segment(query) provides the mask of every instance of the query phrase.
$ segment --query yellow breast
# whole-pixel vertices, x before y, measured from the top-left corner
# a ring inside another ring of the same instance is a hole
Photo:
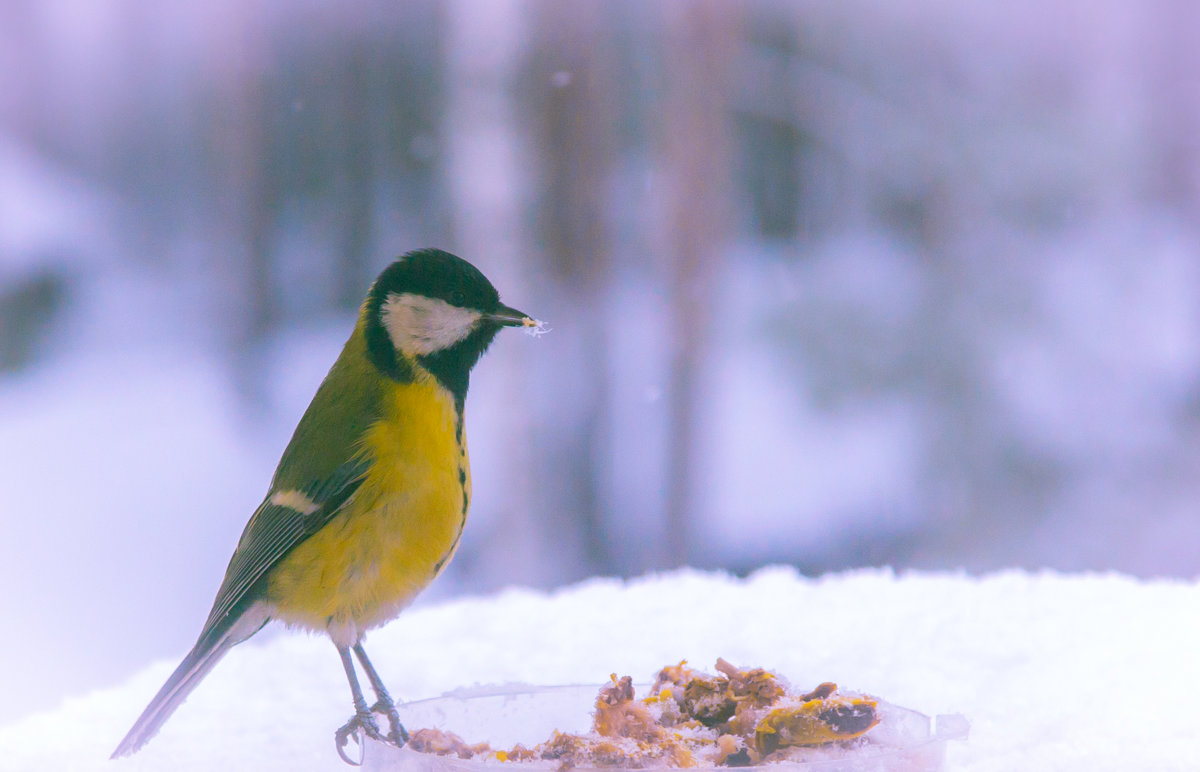
[[[385,418],[373,426],[364,437],[363,451],[371,461],[370,470],[343,512],[298,546],[268,576],[267,601],[276,608],[276,616],[288,623],[316,630],[328,630],[335,639],[352,644],[363,631],[393,619],[440,571],[453,554],[465,522],[470,496],[470,472],[461,419],[451,395],[431,377],[395,387],[386,398]]]

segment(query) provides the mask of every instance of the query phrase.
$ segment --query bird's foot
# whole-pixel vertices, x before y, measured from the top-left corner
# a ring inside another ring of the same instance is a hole
[[[388,717],[389,727],[389,732],[386,739],[397,747],[402,747],[409,742],[409,734],[401,722],[394,703],[389,699],[381,697],[371,709],[373,713],[380,713]]]
[[[398,713],[393,703],[382,699],[369,710],[359,711],[344,725],[335,732],[335,740],[338,754],[345,763],[356,766],[361,766],[364,746],[362,736],[398,747],[402,747],[409,741],[409,734],[400,721]],[[389,729],[387,735],[383,734],[375,718],[374,713],[380,713],[388,717]],[[359,748],[358,759],[351,758],[346,751],[352,737]]]
[[[345,763],[355,766],[361,766],[365,746],[362,735],[381,742],[387,742],[391,740],[383,736],[371,711],[359,711],[344,725],[335,732],[335,741],[338,754]],[[347,753],[347,747],[352,737],[359,748],[358,759],[353,759]]]

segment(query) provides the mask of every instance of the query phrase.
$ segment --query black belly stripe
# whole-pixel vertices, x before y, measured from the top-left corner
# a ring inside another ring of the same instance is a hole
[[[457,537],[450,550],[437,561],[433,569],[432,576],[435,577],[439,574],[453,552],[458,541]]]
[[[433,570],[433,576],[437,576],[441,571],[445,564],[454,553],[461,538],[465,525],[469,500],[465,486],[463,488],[463,502],[459,526],[453,542],[450,547],[446,552],[436,563]],[[465,471],[460,466],[460,481],[465,481]]]
[[[452,544],[445,554],[435,564],[433,572],[434,576],[440,573],[445,564],[454,553],[459,542],[465,525],[469,504],[469,496],[467,486],[467,471],[465,455],[465,450],[463,446],[463,414],[460,405],[455,424],[456,440],[461,456],[458,478],[462,495],[462,505],[460,513],[460,521],[457,533]]]
[[[456,549],[461,537],[465,525],[469,504],[469,497],[466,485],[467,471],[464,465],[459,466],[459,481],[462,494],[462,506],[460,514],[460,521],[457,533],[452,544],[445,554],[436,562],[433,571],[433,575],[437,576]]]
[[[459,471],[459,476],[460,486],[462,493],[462,505],[461,514],[462,522],[460,525],[460,532],[465,523],[469,505],[469,495],[467,485],[466,487],[467,472],[465,467],[460,466]]]

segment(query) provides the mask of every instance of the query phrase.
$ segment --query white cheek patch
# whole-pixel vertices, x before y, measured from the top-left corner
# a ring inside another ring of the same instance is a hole
[[[427,355],[450,347],[466,338],[481,318],[480,312],[454,306],[442,300],[408,293],[389,295],[381,307],[382,322],[396,348],[407,356]]]

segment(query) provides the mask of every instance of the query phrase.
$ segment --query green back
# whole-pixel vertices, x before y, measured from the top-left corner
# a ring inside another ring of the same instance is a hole
[[[360,440],[368,428],[379,419],[386,380],[367,358],[361,319],[299,423],[279,463],[267,496],[249,521],[241,537],[200,638],[220,636],[263,592],[265,575],[296,546],[331,520],[359,486],[370,460],[360,455]],[[317,507],[308,514],[270,501],[275,493],[292,490],[303,492]]]

